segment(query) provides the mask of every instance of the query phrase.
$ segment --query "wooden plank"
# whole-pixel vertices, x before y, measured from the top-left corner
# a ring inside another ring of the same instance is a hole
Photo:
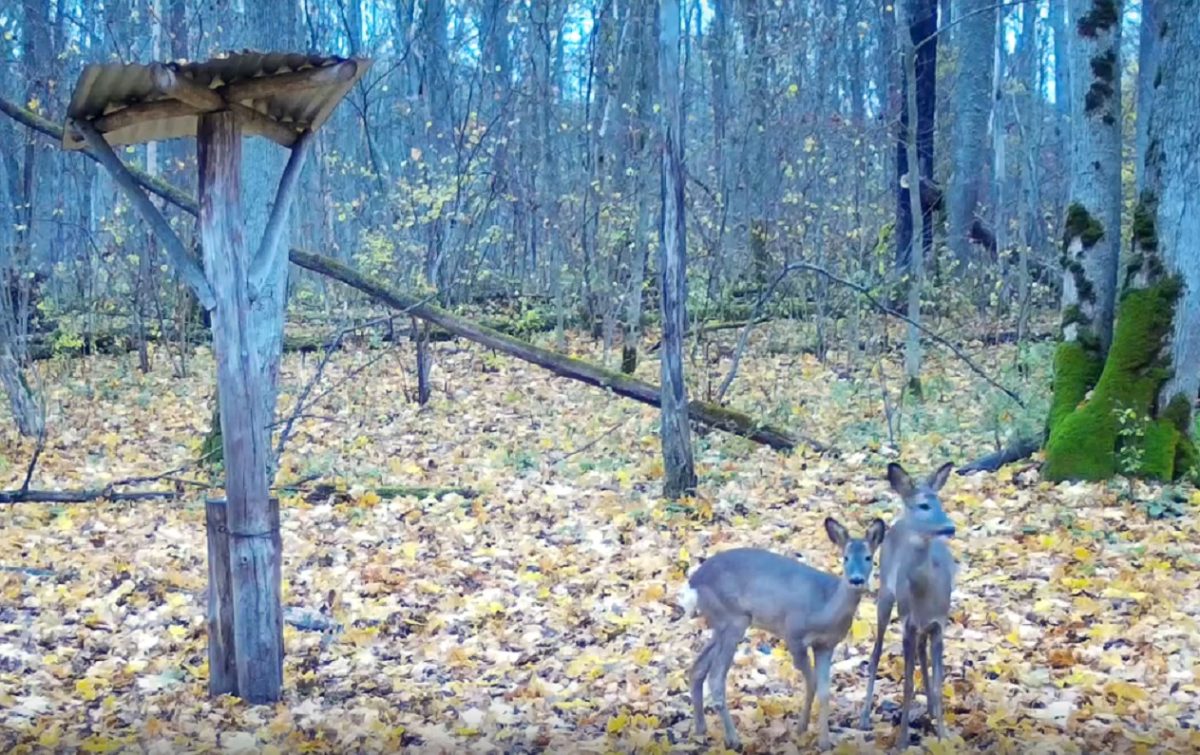
[[[274,203],[260,243],[251,264],[250,273],[251,297],[257,298],[272,270],[276,254],[287,254],[280,246],[280,240],[286,228],[287,221],[293,201],[296,187],[313,140],[313,132],[305,131],[293,147],[278,186]]]
[[[210,695],[238,694],[234,629],[234,612],[226,501],[222,499],[206,501],[206,526],[209,582],[207,615],[208,627],[209,689]]]
[[[255,704],[279,700],[282,686],[282,629],[277,538],[278,516],[272,514],[267,473],[270,451],[266,427],[271,418],[264,416],[259,394],[259,355],[252,345],[258,341],[252,330],[261,324],[252,317],[248,278],[249,260],[243,236],[240,198],[241,134],[237,117],[230,111],[201,115],[198,130],[200,189],[199,226],[205,269],[217,298],[212,323],[226,479],[238,689],[240,697]]]

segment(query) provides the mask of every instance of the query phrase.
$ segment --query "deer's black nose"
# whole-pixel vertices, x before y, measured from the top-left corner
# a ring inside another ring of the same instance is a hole
[[[865,584],[865,579],[860,576],[851,576],[848,581],[853,586],[861,586]]]
[[[948,525],[937,530],[935,534],[939,536],[950,537],[954,537],[956,533],[956,528],[952,525]]]

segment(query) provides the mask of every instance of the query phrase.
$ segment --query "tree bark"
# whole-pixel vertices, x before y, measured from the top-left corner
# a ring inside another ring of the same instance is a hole
[[[924,267],[927,250],[924,244],[917,248],[915,243],[908,262],[908,289],[907,316],[909,320],[906,337],[905,362],[906,389],[919,399],[921,395],[920,372],[921,364],[920,325],[920,300],[923,287]],[[908,14],[907,0],[896,3],[897,19],[898,50],[901,56],[905,80],[911,82],[918,80],[916,44],[920,41],[911,33],[919,26]],[[922,225],[922,208],[919,173],[910,172],[900,181],[911,229]],[[918,135],[911,129],[904,129],[904,165],[920,166]],[[905,90],[904,112],[908,115],[909,123],[920,122],[920,108],[917,87],[907,86]]]
[[[896,146],[897,156],[896,178],[909,175],[911,184],[919,187],[921,180],[934,181],[934,136],[936,105],[937,32],[937,0],[895,0],[896,20],[898,34],[907,34],[914,49],[914,72],[911,76],[904,72],[902,57],[901,64],[900,128]],[[908,268],[917,245],[914,228],[921,227],[920,247],[927,256],[931,251],[933,239],[933,206],[922,205],[919,222],[914,220],[909,210],[907,191],[896,183],[896,250],[897,268]],[[907,148],[910,130],[914,130],[918,156],[916,161],[910,161]],[[916,117],[912,118],[908,104],[910,87],[915,87]]]
[[[960,15],[962,19],[954,39],[957,47],[958,73],[953,96],[954,118],[951,142],[953,160],[947,207],[950,245],[961,268],[965,268],[973,260],[970,232],[978,200],[983,166],[986,128],[991,101],[992,72],[994,57],[992,46],[994,37],[995,19],[992,0],[962,0]]]
[[[1159,35],[1153,79],[1154,92],[1146,142],[1145,170],[1148,186],[1141,201],[1156,204],[1156,237],[1165,268],[1181,285],[1173,330],[1169,336],[1171,373],[1158,394],[1158,414],[1173,421],[1188,443],[1181,442],[1177,458],[1177,473],[1199,474],[1195,442],[1194,404],[1200,389],[1200,211],[1195,202],[1195,191],[1200,182],[1200,133],[1195,126],[1195,106],[1200,100],[1200,24],[1196,23],[1194,3],[1148,1],[1151,7],[1158,5],[1154,31]]]
[[[662,136],[662,214],[660,240],[661,308],[663,325],[662,348],[660,356],[662,381],[661,392],[661,431],[664,467],[664,496],[672,499],[693,493],[697,484],[692,453],[685,383],[683,373],[683,336],[686,330],[686,228],[684,186],[683,120],[679,60],[680,0],[664,0],[659,9],[659,67],[664,106],[660,125]]]

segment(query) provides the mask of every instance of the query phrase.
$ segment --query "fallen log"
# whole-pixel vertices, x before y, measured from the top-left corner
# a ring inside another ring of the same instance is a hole
[[[327,257],[292,248],[288,251],[291,262],[306,269],[334,278],[388,305],[425,320],[447,331],[549,370],[555,374],[609,390],[618,395],[657,407],[661,391],[656,385],[628,377],[621,373],[544,349],[472,322],[367,278],[351,268]],[[804,436],[794,436],[781,429],[760,423],[748,415],[706,402],[692,401],[689,405],[689,416],[694,421],[744,437],[779,450],[792,450],[800,441],[820,452],[829,451],[829,445]],[[129,170],[136,183],[192,216],[198,214],[198,205],[194,197],[162,180],[130,165]],[[62,128],[30,111],[0,97],[0,111],[29,127],[58,140],[62,140]],[[89,149],[83,153],[93,160],[99,160]]]
[[[542,348],[452,314],[427,302],[392,288],[330,258],[292,248],[288,257],[296,265],[342,282],[389,306],[429,322],[452,333],[548,370],[557,375],[609,390],[618,395],[657,407],[661,398],[658,386],[591,363]],[[779,450],[792,450],[799,441],[823,453],[829,446],[814,439],[790,434],[784,430],[760,423],[748,415],[718,405],[693,400],[689,404],[689,416],[694,421],[744,437]]]
[[[956,471],[960,475],[966,475],[977,472],[994,472],[1006,465],[1027,458],[1037,452],[1041,447],[1041,441],[1036,438],[1020,438],[1012,444],[961,467]]]

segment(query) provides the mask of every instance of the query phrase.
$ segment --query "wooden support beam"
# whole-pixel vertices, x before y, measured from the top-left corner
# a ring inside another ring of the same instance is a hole
[[[354,78],[357,72],[357,64],[353,61],[345,61],[334,65],[317,68],[311,68],[289,73],[269,75],[225,85],[217,90],[227,102],[236,102],[257,99],[281,92],[289,92],[343,83]]]
[[[225,109],[227,103],[215,90],[200,85],[185,77],[179,76],[170,68],[160,63],[150,65],[150,74],[155,87],[162,95],[173,98],[193,108],[198,112],[209,112]]]
[[[272,209],[257,251],[251,263],[249,274],[251,299],[256,299],[270,274],[277,254],[287,254],[280,246],[280,240],[284,232],[297,185],[314,137],[312,131],[304,131],[293,147],[287,164],[281,177]]]
[[[101,133],[109,133],[133,126],[142,122],[165,119],[174,117],[195,115],[198,111],[193,107],[177,100],[165,100],[148,103],[133,105],[117,110],[95,119],[93,123],[97,131]]]
[[[206,501],[206,531],[209,580],[207,614],[210,695],[238,694],[234,629],[233,599],[227,511],[226,500]]]
[[[252,317],[248,275],[250,265],[243,236],[240,195],[241,133],[237,116],[228,110],[201,115],[197,132],[200,181],[199,228],[205,269],[216,295],[212,324],[226,480],[226,492],[238,695],[253,704],[278,701],[282,687],[282,620],[278,516],[272,514],[267,473],[271,452],[266,428],[272,418],[263,416],[260,354],[255,345],[262,340],[254,330],[265,325]]]
[[[212,309],[215,301],[213,290],[199,263],[186,249],[165,218],[141,189],[138,183],[101,134],[88,122],[73,122],[73,127],[81,135],[92,153],[112,177],[144,219],[148,222],[156,236],[164,245],[171,263],[180,277],[193,291],[202,305],[207,309]]]

